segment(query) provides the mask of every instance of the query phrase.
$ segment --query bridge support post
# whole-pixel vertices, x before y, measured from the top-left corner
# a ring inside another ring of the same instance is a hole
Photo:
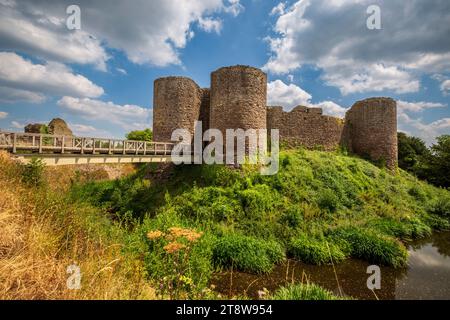
[[[85,139],[86,138],[81,138],[81,154],[85,154],[84,153]]]
[[[38,151],[40,155],[42,152],[43,143],[43,139],[42,135],[40,136],[39,137],[39,151]]]
[[[15,132],[13,135],[13,153],[16,153],[17,148],[16,143],[17,145],[17,137]]]
[[[112,154],[112,140],[109,140],[109,143],[108,154]]]
[[[65,153],[64,152],[65,142],[65,136],[62,136],[61,145],[61,154]]]

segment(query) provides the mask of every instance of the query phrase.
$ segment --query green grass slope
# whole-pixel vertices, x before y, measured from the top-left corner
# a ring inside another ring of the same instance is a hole
[[[312,264],[326,264],[352,257],[363,259],[373,263],[401,267],[405,265],[407,260],[405,241],[426,236],[435,230],[450,229],[450,191],[430,186],[401,170],[395,175],[364,160],[342,154],[298,149],[281,152],[279,174],[272,176],[261,176],[256,167],[246,166],[239,171],[222,166],[178,166],[165,184],[147,179],[151,167],[144,167],[136,174],[121,180],[75,185],[72,189],[72,198],[85,199],[96,205],[105,207],[133,229],[129,249],[140,251],[150,262],[147,271],[150,277],[158,278],[164,276],[163,267],[154,262],[162,260],[161,251],[148,249],[155,244],[145,236],[148,232],[157,230],[165,233],[172,227],[182,227],[202,232],[203,236],[189,251],[189,256],[183,256],[187,268],[181,273],[188,278],[190,285],[201,287],[207,283],[209,276],[215,269],[228,268],[258,273],[267,272],[287,256]]]

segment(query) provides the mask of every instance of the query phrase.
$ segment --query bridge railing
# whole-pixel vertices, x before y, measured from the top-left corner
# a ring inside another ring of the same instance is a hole
[[[81,137],[45,134],[6,132],[0,131],[0,149],[7,150],[13,153],[33,153],[46,154],[53,153],[92,154],[121,155],[170,155],[174,145],[173,143],[124,140],[103,138]]]

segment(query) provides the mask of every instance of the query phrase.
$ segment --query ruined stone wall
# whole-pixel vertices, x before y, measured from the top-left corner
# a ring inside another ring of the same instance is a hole
[[[339,146],[344,126],[344,121],[338,118],[322,115],[322,109],[318,108],[309,108],[302,106],[298,106],[289,112],[283,111],[282,107],[267,107],[267,129],[279,129],[280,137],[280,141],[289,147],[302,146],[309,148],[321,147],[325,150],[335,150]]]
[[[154,141],[163,142],[170,142],[172,133],[176,129],[188,129],[193,135],[194,129],[195,121],[199,119],[201,103],[202,103],[202,91],[194,81],[185,77],[167,77],[155,80],[154,85],[153,112],[153,131]]]
[[[201,102],[199,119],[202,123],[202,125],[203,133],[209,129],[210,127],[210,89],[208,88],[204,88],[200,90],[202,95]]]
[[[397,165],[398,153],[397,136],[397,112],[396,103],[393,99],[387,98],[372,98],[356,102],[346,114],[345,123],[345,130],[343,143],[348,147],[350,151],[356,154],[369,157],[373,160],[385,161],[387,168],[394,169]]]
[[[245,130],[250,129],[266,129],[266,123],[267,77],[265,73],[256,68],[245,66],[232,66],[218,69],[211,74],[211,89],[210,112],[210,127],[221,130],[225,137],[225,129],[235,129],[240,128]]]

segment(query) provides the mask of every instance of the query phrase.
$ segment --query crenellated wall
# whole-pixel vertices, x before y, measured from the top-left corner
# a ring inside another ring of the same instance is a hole
[[[309,148],[320,147],[326,150],[333,150],[337,149],[340,143],[344,125],[344,121],[338,118],[322,115],[322,109],[318,108],[309,108],[302,106],[295,107],[292,111],[288,112],[283,111],[282,107],[267,107],[267,129],[279,129],[280,137],[281,142],[289,147],[302,146]]]
[[[154,140],[163,142],[171,140],[172,131],[179,128],[188,129],[193,135],[195,121],[200,120],[203,124],[203,132],[211,128],[218,129],[225,134],[225,129],[279,129],[281,142],[289,147],[302,146],[309,148],[321,148],[325,150],[335,150],[341,145],[347,147],[353,153],[376,160],[385,161],[387,167],[393,169],[397,166],[397,121],[396,102],[389,98],[372,98],[356,102],[346,114],[345,119],[322,115],[322,108],[295,107],[291,112],[285,112],[281,106],[266,107],[267,91],[267,75],[257,68],[239,65],[221,68],[211,74],[211,89],[205,88],[201,89],[193,80],[183,77],[171,77],[156,79],[154,85],[154,109],[153,122]]]

